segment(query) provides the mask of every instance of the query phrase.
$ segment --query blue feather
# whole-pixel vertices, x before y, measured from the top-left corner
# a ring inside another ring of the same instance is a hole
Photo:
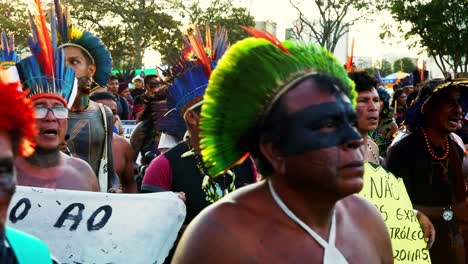
[[[172,64],[171,72],[174,78],[172,85],[169,88],[169,92],[176,103],[175,106],[181,115],[189,107],[202,99],[208,83],[208,80],[202,66],[198,60],[190,61],[183,56],[180,56],[179,60]],[[216,67],[218,61],[225,52],[228,46],[227,32],[224,27],[218,27],[216,31],[211,49],[210,60],[211,68]],[[186,48],[180,53],[186,53],[185,49],[192,49],[191,45],[187,38],[183,38],[186,46]]]
[[[29,88],[29,96],[45,93],[55,94],[63,97],[68,104],[68,107],[71,107],[77,91],[77,87],[74,87],[75,74],[72,68],[66,66],[65,56],[63,50],[57,48],[57,26],[53,12],[50,12],[51,20],[51,41],[50,45],[52,45],[55,76],[46,76],[45,72],[38,60],[38,57],[42,52],[38,38],[39,34],[49,34],[49,32],[39,32],[34,20],[30,12],[31,32],[32,36],[27,39],[27,43],[30,48],[32,55],[20,61],[18,69],[25,88]],[[44,14],[39,15],[44,16]]]

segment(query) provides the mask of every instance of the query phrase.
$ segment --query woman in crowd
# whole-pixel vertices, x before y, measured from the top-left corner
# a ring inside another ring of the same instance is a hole
[[[393,112],[396,124],[399,126],[401,126],[404,120],[404,116],[407,109],[406,101],[407,97],[407,96],[402,89],[396,90],[393,96],[392,102],[391,104],[393,108]]]

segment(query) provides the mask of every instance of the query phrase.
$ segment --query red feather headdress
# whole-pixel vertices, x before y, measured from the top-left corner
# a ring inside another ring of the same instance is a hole
[[[35,145],[35,138],[37,134],[37,131],[33,105],[30,99],[26,97],[28,92],[28,91],[23,92],[21,83],[17,81],[12,82],[10,76],[4,71],[0,69],[0,88],[2,91],[2,96],[0,96],[0,122],[0,131],[6,131],[11,135],[15,135],[20,137],[18,154],[22,157],[27,157],[33,154]]]

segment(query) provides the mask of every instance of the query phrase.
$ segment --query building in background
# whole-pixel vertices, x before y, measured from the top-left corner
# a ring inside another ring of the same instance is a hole
[[[358,69],[362,69],[369,68],[373,67],[373,62],[372,57],[362,56],[354,56],[354,57],[353,61]]]
[[[268,32],[276,36],[277,34],[277,23],[270,20],[266,20],[268,21],[256,21],[255,24],[255,28],[260,29],[264,31]]]

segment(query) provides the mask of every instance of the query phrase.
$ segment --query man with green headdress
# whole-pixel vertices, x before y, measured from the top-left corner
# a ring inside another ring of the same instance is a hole
[[[173,263],[393,263],[390,240],[384,223],[376,208],[355,194],[363,188],[363,156],[360,150],[362,139],[354,126],[357,118],[350,100],[356,99],[352,81],[331,53],[318,46],[297,45],[290,42],[281,43],[269,34],[247,29],[258,38],[249,38],[238,42],[227,51],[210,78],[201,115],[201,147],[203,158],[211,175],[217,175],[241,161],[249,152],[257,159],[259,168],[265,180],[236,191],[206,209],[192,221],[183,236],[176,251]]]

